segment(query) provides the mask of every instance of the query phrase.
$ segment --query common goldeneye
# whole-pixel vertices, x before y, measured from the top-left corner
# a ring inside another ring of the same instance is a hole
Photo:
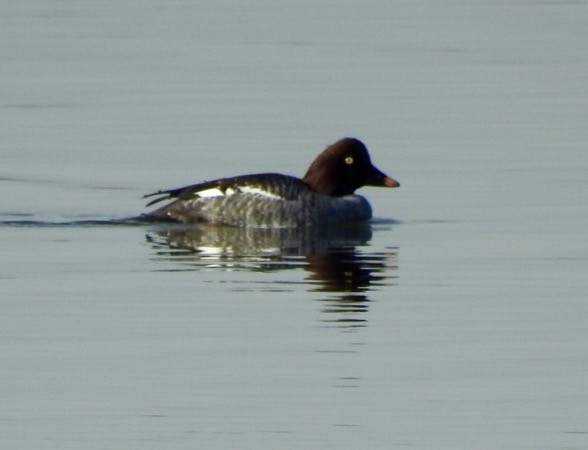
[[[386,175],[372,165],[366,146],[360,140],[348,137],[340,140],[329,146],[313,161],[303,179],[275,173],[253,174],[220,179],[170,190],[165,190],[146,195],[145,197],[158,196],[147,204],[147,207],[165,200],[174,200],[167,205],[141,216],[140,220],[188,223],[204,223],[243,227],[274,228],[287,228],[303,226],[322,226],[347,221],[367,220],[372,217],[371,206],[365,198],[353,193],[363,186],[399,187],[399,183]]]

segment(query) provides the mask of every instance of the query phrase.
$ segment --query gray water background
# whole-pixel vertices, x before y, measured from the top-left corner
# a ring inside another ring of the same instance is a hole
[[[588,4],[584,1],[355,1],[79,2],[26,0],[0,3],[0,158],[0,445],[6,449],[355,448],[472,449],[588,449],[587,329],[588,265]],[[376,213],[372,226],[328,237],[160,228],[152,226],[71,225],[72,220],[105,221],[144,212],[143,194],[223,176],[268,171],[302,175],[313,158],[328,144],[348,134],[366,141],[375,164],[403,184],[398,190],[363,188]]]

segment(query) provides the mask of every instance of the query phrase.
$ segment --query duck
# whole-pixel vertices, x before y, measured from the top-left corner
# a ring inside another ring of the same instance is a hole
[[[213,180],[169,190],[161,190],[144,196],[144,198],[155,197],[145,206],[149,207],[164,201],[170,201],[165,205],[140,216],[141,221],[166,222],[260,228],[274,228],[319,227],[354,221],[366,221],[372,218],[372,209],[366,198],[355,193],[360,187],[369,186],[394,188],[400,186],[399,182],[385,174],[373,165],[365,143],[356,138],[345,137],[328,146],[312,163],[302,179],[293,176],[277,173],[262,173],[243,175]]]

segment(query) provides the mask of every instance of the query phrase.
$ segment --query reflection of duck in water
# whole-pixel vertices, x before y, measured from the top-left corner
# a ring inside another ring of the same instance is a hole
[[[191,255],[196,260],[201,257],[206,257],[242,260],[253,258],[274,257],[280,258],[313,255],[327,252],[332,248],[353,248],[358,245],[364,245],[370,240],[372,235],[370,223],[355,223],[336,227],[320,228],[305,227],[295,228],[266,228],[226,227],[214,227],[199,225],[167,225],[147,235],[148,241],[158,249],[169,248],[171,254]]]
[[[367,149],[361,141],[353,138],[344,138],[331,145],[314,160],[303,179],[274,173],[254,174],[221,179],[171,190],[160,191],[147,196],[159,196],[147,206],[166,200],[174,200],[170,204],[138,217],[144,221],[161,221],[187,223],[208,223],[243,227],[276,228],[290,228],[302,226],[314,226],[370,219],[372,215],[371,206],[365,198],[353,193],[363,186],[398,187],[399,183],[386,175],[372,165]]]
[[[322,321],[328,323],[336,324],[338,327],[353,328],[365,326],[366,318],[365,314],[368,310],[370,299],[369,292],[380,286],[394,283],[395,277],[393,270],[395,269],[396,249],[383,253],[361,253],[355,247],[350,248],[337,248],[318,254],[306,256],[308,264],[305,269],[309,272],[308,279],[315,286],[314,291],[326,294],[316,299],[322,303],[322,312],[328,314]]]
[[[358,252],[355,247],[347,248],[333,248],[326,252],[307,256],[308,265],[306,269],[310,274],[308,279],[317,284],[315,291],[324,292],[335,292],[358,293],[369,291],[375,285],[381,284],[390,275],[386,273],[386,260],[395,254],[395,252],[384,254],[365,254]]]
[[[322,311],[328,314],[323,321],[346,327],[364,326],[366,319],[363,314],[368,310],[370,292],[378,287],[395,283],[396,249],[391,249],[384,252],[370,253],[368,244],[372,235],[371,223],[356,223],[318,230],[308,227],[289,229],[265,229],[230,227],[215,227],[195,225],[166,225],[147,233],[147,240],[156,252],[156,259],[169,263],[175,261],[182,264],[184,270],[244,271],[273,273],[286,270],[304,270],[308,274],[301,283],[308,286],[306,291],[318,293],[317,300],[323,303]],[[290,290],[290,279],[282,288]]]
[[[310,290],[320,292],[364,293],[370,290],[375,285],[386,284],[391,277],[389,270],[394,267],[389,260],[395,257],[396,251],[384,253],[371,253],[358,250],[370,241],[372,234],[370,223],[339,227],[319,232],[309,228],[289,229],[258,229],[227,227],[187,226],[170,225],[148,233],[147,240],[156,251],[159,259],[194,263],[195,271],[213,261],[216,268],[222,268],[225,262],[228,267],[234,267],[235,263],[243,263],[244,268],[258,269],[269,268],[273,270],[303,268],[308,272],[307,283],[311,286]]]
[[[268,269],[273,270],[302,268],[310,274],[306,279],[310,290],[314,292],[360,294],[370,291],[373,287],[388,283],[394,278],[390,271],[395,268],[396,250],[374,253],[358,250],[362,248],[368,249],[367,243],[371,240],[372,230],[368,222],[319,231],[310,228],[286,229],[254,229],[248,228],[168,225],[147,234],[147,240],[156,251],[158,259],[194,264],[194,270],[212,265],[218,269],[233,268],[237,264],[245,269],[260,270]]]

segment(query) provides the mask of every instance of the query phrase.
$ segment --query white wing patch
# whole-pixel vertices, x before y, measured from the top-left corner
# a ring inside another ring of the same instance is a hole
[[[217,187],[206,189],[198,192],[197,195],[201,198],[227,197],[232,195],[238,191],[234,190],[236,189],[228,188],[224,191],[223,191]]]
[[[256,195],[271,199],[281,199],[281,197],[260,187],[244,186],[240,186],[235,189],[233,188],[226,188],[224,191],[217,187],[208,188],[197,193],[198,197],[203,198],[228,197],[233,195],[236,193]]]
[[[268,191],[258,187],[247,186],[243,186],[239,188],[240,193],[258,195],[268,198],[275,199],[283,199],[280,196]]]
[[[216,187],[203,190],[198,192],[197,195],[202,198],[211,198],[215,197],[224,196],[225,194],[219,188]]]

